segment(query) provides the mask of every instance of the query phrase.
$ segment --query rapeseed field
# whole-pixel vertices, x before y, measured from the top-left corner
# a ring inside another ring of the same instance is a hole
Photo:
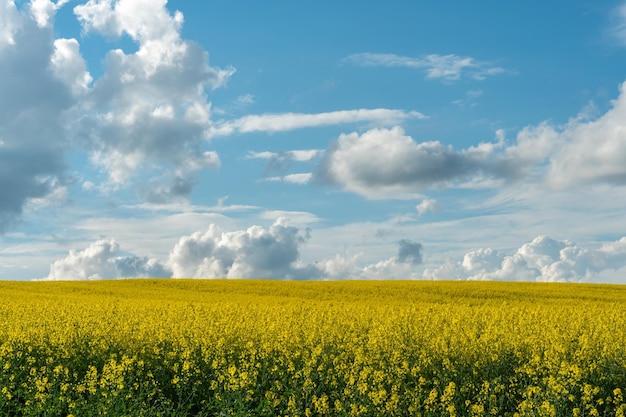
[[[95,282],[0,282],[0,416],[450,416],[624,416],[626,408],[626,287],[603,285],[449,282],[310,282],[167,280],[123,280]]]

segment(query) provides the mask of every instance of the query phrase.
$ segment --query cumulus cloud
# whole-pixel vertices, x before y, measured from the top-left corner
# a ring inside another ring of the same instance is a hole
[[[348,257],[338,256],[309,264],[305,264],[299,261],[301,248],[309,238],[309,230],[287,225],[286,218],[280,217],[268,228],[253,226],[245,230],[223,232],[213,225],[204,233],[199,232],[181,238],[170,253],[168,264],[172,269],[174,277],[237,278],[314,279],[372,279],[419,278],[419,273],[416,266],[422,263],[422,244],[406,239],[399,241],[397,255],[373,264],[362,266],[358,263],[359,256]],[[278,215],[284,215],[304,224],[318,220],[307,213],[277,212],[268,213],[263,217],[274,218]]]
[[[85,145],[92,151],[91,161],[107,173],[113,186],[127,186],[140,174],[151,179],[139,186],[141,195],[154,201],[187,196],[195,183],[200,170],[220,166],[217,154],[203,149],[206,137],[205,132],[210,120],[210,105],[207,100],[207,90],[223,86],[234,72],[233,68],[221,69],[209,66],[208,53],[195,43],[181,38],[180,33],[184,19],[182,13],[176,11],[173,15],[166,9],[166,1],[136,0],[91,0],[75,7],[74,11],[85,32],[100,34],[114,39],[126,35],[138,45],[137,52],[127,54],[119,49],[111,50],[105,57],[105,72],[93,85],[88,94],[76,111],[82,115],[78,134],[89,139]],[[65,56],[73,56],[74,45],[66,42],[60,44]],[[157,195],[143,191],[148,188],[158,190]],[[79,65],[73,65],[74,71],[80,73]],[[79,78],[84,87],[86,78]]]
[[[63,151],[67,144],[67,137],[65,133],[66,113],[75,103],[72,93],[51,67],[51,60],[55,53],[53,32],[49,26],[38,24],[28,12],[18,9],[13,1],[0,0],[0,87],[0,188],[2,192],[0,199],[0,232],[17,219],[30,200],[44,198],[58,186],[62,185],[64,172]]]
[[[499,146],[496,155],[491,161],[491,171],[494,177],[508,179],[517,178],[538,179],[552,187],[564,189],[590,184],[602,184],[614,186],[622,186],[626,184],[626,82],[620,85],[618,97],[611,102],[611,107],[603,114],[597,117],[592,117],[584,111],[561,126],[548,122],[528,126],[519,131],[513,143],[505,145],[505,138],[501,132],[497,132]]]
[[[460,80],[463,76],[477,80],[483,80],[487,77],[505,72],[503,68],[491,65],[490,63],[478,61],[471,57],[463,57],[452,54],[445,55],[431,54],[420,57],[413,57],[401,56],[393,54],[369,53],[357,53],[344,58],[343,62],[365,67],[373,67],[377,66],[388,67],[402,67],[423,70],[426,74],[426,78],[431,79],[438,79],[449,82]]]
[[[416,193],[429,188],[455,185],[460,181],[487,174],[497,171],[497,165],[492,158],[501,143],[484,143],[460,151],[436,141],[418,143],[404,133],[403,128],[395,127],[390,129],[372,129],[362,134],[354,133],[340,135],[336,141],[325,153],[317,173],[317,181],[337,184],[350,191],[372,198],[387,198],[408,192]]]
[[[0,0],[0,50],[7,45],[14,45],[15,41],[14,36],[21,22],[21,17],[13,1],[9,0]]]
[[[212,121],[209,91],[225,85],[235,71],[233,67],[220,68],[209,65],[208,53],[197,44],[182,38],[183,13],[169,11],[164,0],[90,0],[75,6],[73,11],[85,34],[105,37],[113,43],[123,38],[135,43],[137,51],[111,50],[103,58],[103,73],[95,79],[89,71],[78,39],[54,38],[54,20],[57,10],[67,4],[68,0],[33,0],[26,2],[0,0],[0,70],[3,75],[0,85],[0,151],[8,161],[0,182],[12,191],[3,195],[0,205],[0,229],[19,215],[25,203],[32,198],[41,198],[51,191],[50,183],[58,183],[63,172],[63,151],[78,145],[89,153],[91,163],[107,176],[106,183],[96,187],[100,190],[114,190],[132,186],[143,200],[157,204],[186,200],[197,183],[202,170],[219,168],[220,160],[216,152],[207,149],[209,138],[216,135],[251,132],[276,132],[302,128],[361,122],[382,125],[396,124],[408,119],[425,117],[421,113],[386,109],[361,109],[312,114],[293,113],[252,115],[233,120]],[[314,151],[303,150],[272,157],[271,166],[309,160],[319,155]],[[287,182],[304,183],[310,179],[310,173],[290,174],[280,171],[271,175]],[[245,94],[236,101],[242,106],[253,104],[255,98]]]
[[[552,184],[561,187],[569,187],[592,183],[602,183],[614,185],[626,185],[626,82],[620,86],[620,94],[612,103],[612,107],[598,119],[588,120],[583,117],[578,117],[571,120],[560,130],[554,129],[558,138],[550,156],[550,164],[549,179]],[[548,137],[556,134],[548,131]]]
[[[427,189],[453,187],[471,188],[498,187],[506,183],[523,179],[556,188],[570,188],[588,184],[626,185],[626,82],[620,86],[620,93],[607,112],[593,119],[583,112],[561,126],[546,122],[525,127],[518,132],[514,140],[509,143],[501,130],[496,132],[496,142],[486,142],[464,149],[457,149],[437,141],[418,142],[406,134],[401,127],[374,129],[361,133],[342,134],[325,152],[315,177],[318,182],[336,184],[349,191],[374,199],[415,197],[418,193]]]
[[[43,199],[61,183],[64,171],[63,154],[69,147],[79,145],[90,152],[91,162],[108,174],[109,184],[99,189],[113,189],[135,185],[139,195],[149,202],[160,203],[187,198],[197,181],[200,170],[217,168],[221,164],[217,153],[206,150],[206,130],[210,122],[210,108],[206,91],[224,85],[235,70],[214,68],[208,64],[208,54],[199,45],[181,38],[182,14],[168,12],[165,1],[91,0],[73,8],[85,32],[107,36],[111,41],[126,35],[137,44],[137,51],[129,54],[119,49],[110,50],[104,60],[104,74],[95,81],[90,74],[76,39],[54,38],[53,23],[56,11],[68,1],[35,0],[22,4],[6,0],[0,0],[0,105],[0,184],[5,191],[0,199],[0,232],[18,217],[30,199]]]
[[[233,278],[265,278],[288,279],[319,278],[319,271],[312,267],[298,264],[299,249],[308,239],[308,233],[302,234],[298,228],[287,225],[284,219],[279,219],[267,229],[259,226],[253,226],[245,230],[222,232],[213,225],[204,233],[199,232],[181,238],[170,253],[169,261],[174,277]]]
[[[69,2],[69,0],[57,0],[56,2],[49,0],[30,0],[30,11],[38,26],[43,27],[48,26],[51,20],[54,16],[57,10],[65,4]]]
[[[289,113],[250,115],[231,121],[218,122],[213,125],[210,132],[211,136],[229,135],[235,133],[268,132],[280,132],[298,129],[316,127],[363,122],[368,122],[378,125],[391,126],[409,119],[423,119],[427,117],[419,112],[379,108],[372,109],[345,110],[312,114],[300,113]]]
[[[214,223],[204,232],[198,232],[180,238],[171,251],[168,260],[164,263],[154,259],[132,255],[121,256],[119,245],[115,240],[100,239],[81,251],[71,251],[67,257],[55,261],[50,267],[50,274],[44,279],[51,280],[86,280],[143,277],[212,278],[312,279],[321,278],[323,272],[314,265],[304,265],[299,261],[300,249],[309,238],[309,230],[288,225],[285,217],[276,217],[283,214],[303,224],[318,220],[309,213],[299,212],[266,212],[263,217],[276,219],[270,227],[252,226],[244,230],[222,231]]]
[[[613,271],[626,267],[626,237],[614,242],[604,243],[599,249],[591,249],[583,248],[570,241],[556,240],[546,236],[539,236],[532,241],[523,245],[512,254],[508,254],[489,248],[468,252],[460,262],[449,262],[438,268],[425,270],[422,276],[427,279],[509,280],[520,281],[581,282],[594,281],[601,273],[605,278]]]
[[[458,261],[449,261],[436,268],[423,269],[424,249],[422,243],[409,239],[398,240],[396,255],[373,263],[361,263],[362,254],[350,255],[338,255],[311,263],[300,261],[301,251],[311,236],[309,229],[289,225],[283,215],[288,216],[304,226],[319,219],[307,212],[266,212],[262,217],[277,220],[269,227],[254,226],[241,230],[223,231],[213,224],[204,232],[196,232],[180,238],[171,251],[166,262],[133,255],[122,255],[115,240],[99,240],[81,251],[71,251],[67,257],[58,260],[51,265],[47,280],[79,280],[142,277],[211,278],[317,279],[377,279],[493,280],[570,282],[623,282],[623,274],[626,269],[626,237],[589,248],[582,247],[571,241],[554,239],[547,236],[540,236],[511,252],[488,248],[481,248],[468,252]]]
[[[115,240],[98,240],[82,251],[71,251],[67,257],[56,261],[50,266],[50,272],[45,280],[90,280],[139,277],[170,277],[171,273],[168,269],[156,260],[132,255],[128,256],[119,256],[119,246]]]
[[[54,52],[51,58],[51,67],[57,78],[63,82],[72,92],[76,96],[86,93],[93,79],[86,68],[86,64],[80,53],[80,45],[76,39],[56,39],[54,42]]]

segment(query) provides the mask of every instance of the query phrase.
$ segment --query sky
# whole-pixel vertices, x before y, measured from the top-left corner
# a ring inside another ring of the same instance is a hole
[[[430,2],[402,0],[293,2],[145,0],[0,0],[0,280],[62,280],[158,277],[304,279],[449,279],[626,283],[626,2],[621,0]]]

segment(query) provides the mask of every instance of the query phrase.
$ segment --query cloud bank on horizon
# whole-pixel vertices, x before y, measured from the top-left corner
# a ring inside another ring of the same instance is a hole
[[[0,1],[0,279],[98,279],[145,276],[304,279],[444,279],[626,282],[626,259],[626,137],[626,81],[616,65],[626,52],[624,2],[589,11],[583,2],[574,2],[561,17],[564,27],[586,27],[584,33],[561,32],[550,40],[572,46],[557,58],[542,46],[540,33],[521,44],[515,26],[494,38],[496,19],[485,21],[461,40],[449,37],[447,18],[484,19],[482,12],[412,4],[378,11],[398,18],[378,40],[357,31],[377,13],[346,21],[356,36],[321,35],[307,48],[302,40],[317,28],[303,23],[297,33],[284,22],[293,10],[286,6],[274,27],[243,13],[247,29],[219,38],[233,5],[189,5],[167,0],[90,0],[76,3],[65,0]],[[542,17],[516,9],[520,25],[553,23],[560,10],[549,8]],[[417,15],[434,35],[422,48],[404,42],[424,36],[408,17]],[[310,11],[309,20],[320,25],[351,10],[341,7],[333,18]],[[489,12],[504,15],[521,6],[501,5]],[[585,62],[586,71],[573,71],[572,62]]]
[[[142,258],[135,255],[119,255],[119,244],[113,240],[98,240],[82,251],[71,251],[68,256],[53,263],[46,280],[87,280],[138,277],[211,278],[255,278],[301,280],[322,279],[395,279],[540,281],[545,282],[592,282],[614,271],[626,272],[626,237],[614,242],[608,242],[598,249],[581,248],[571,241],[560,241],[542,235],[524,244],[511,254],[489,248],[478,249],[465,254],[461,260],[448,262],[435,269],[427,269],[419,274],[414,267],[423,261],[422,247],[420,243],[404,239],[397,242],[397,255],[373,264],[359,267],[356,257],[346,258],[341,256],[315,263],[305,264],[300,261],[300,251],[308,239],[310,231],[287,225],[286,219],[280,218],[267,229],[257,225],[244,230],[225,232],[212,224],[206,231],[182,237],[171,250],[168,259],[163,262],[155,259]]]

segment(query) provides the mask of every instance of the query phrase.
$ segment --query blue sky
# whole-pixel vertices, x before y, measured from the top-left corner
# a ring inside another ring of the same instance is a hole
[[[626,27],[626,4],[622,1],[523,2],[317,2],[313,3],[230,1],[189,2],[156,0],[0,1],[0,279],[95,279],[145,276],[304,279],[482,279],[549,281],[626,282]]]

